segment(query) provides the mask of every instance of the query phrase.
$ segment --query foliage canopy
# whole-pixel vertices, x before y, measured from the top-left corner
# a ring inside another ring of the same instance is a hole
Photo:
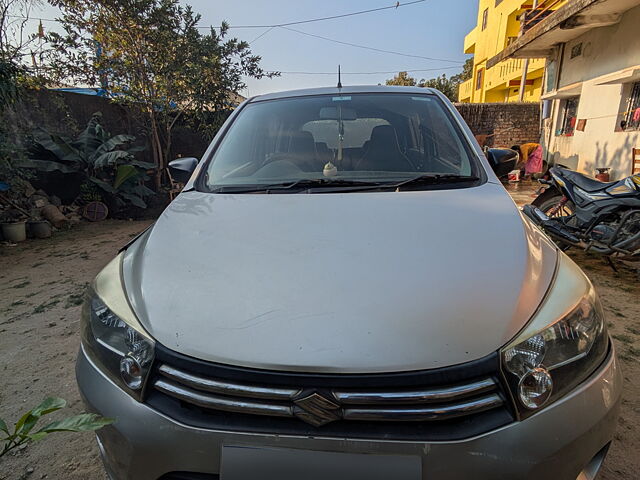
[[[154,159],[161,173],[170,158],[173,128],[179,120],[191,121],[206,134],[211,135],[226,117],[234,102],[236,94],[244,88],[243,76],[258,78],[275,75],[260,68],[260,57],[252,53],[247,42],[228,37],[228,25],[224,22],[219,29],[212,28],[203,32],[197,27],[201,17],[188,6],[181,6],[177,0],[50,0],[63,11],[60,19],[64,34],[50,33],[47,38],[51,48],[48,61],[50,79],[61,83],[84,84],[105,89],[113,99],[131,105],[140,112],[140,117],[149,136]]]

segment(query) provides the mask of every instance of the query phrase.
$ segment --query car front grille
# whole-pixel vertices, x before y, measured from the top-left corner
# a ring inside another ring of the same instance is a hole
[[[450,434],[459,439],[506,424],[513,419],[501,385],[493,357],[448,369],[396,374],[352,375],[316,375],[243,369],[208,363],[182,356],[163,348],[158,357],[150,383],[149,403],[173,417],[193,425],[247,430],[276,433],[347,435],[352,437],[389,436],[400,439],[408,433],[430,437]]]
[[[317,427],[341,419],[352,421],[433,421],[473,414],[502,406],[504,401],[496,392],[496,381],[491,378],[483,378],[469,383],[416,390],[331,390],[326,392],[306,390],[301,388],[280,388],[227,382],[192,374],[162,363],[158,370],[162,378],[155,380],[154,388],[163,393],[198,407],[229,412],[280,417],[297,417]]]

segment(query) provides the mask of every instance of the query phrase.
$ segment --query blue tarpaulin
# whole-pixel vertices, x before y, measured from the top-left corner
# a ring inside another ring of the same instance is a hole
[[[104,97],[108,96],[107,91],[101,88],[79,88],[72,87],[68,88],[54,88],[50,90],[57,91],[73,93],[88,95]]]

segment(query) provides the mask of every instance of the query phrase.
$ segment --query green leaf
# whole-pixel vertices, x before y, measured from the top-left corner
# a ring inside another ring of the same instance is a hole
[[[67,431],[71,432],[92,431],[99,429],[114,422],[114,419],[107,418],[91,413],[86,413],[66,418],[62,420],[53,422],[39,430],[36,434],[43,433],[47,433]]]
[[[48,433],[50,432],[38,432],[36,433],[27,435],[27,438],[30,440],[35,442],[36,441],[40,440],[50,434]]]
[[[27,435],[33,428],[40,418],[42,416],[58,410],[62,408],[66,405],[66,401],[63,399],[55,397],[48,397],[39,405],[22,416],[16,424],[14,432],[19,435]]]
[[[136,160],[133,160],[128,163],[131,165],[133,165],[146,170],[156,169],[157,165],[153,163],[140,161]]]
[[[155,192],[144,185],[135,185],[131,190],[131,192],[137,195],[142,198],[144,198],[150,196],[155,195]]]
[[[146,150],[146,146],[134,146],[136,147],[127,148],[128,152],[132,153],[141,152]]]
[[[91,157],[98,147],[103,144],[103,139],[96,134],[96,129],[100,122],[102,115],[99,111],[93,114],[93,115],[86,128],[80,134],[75,144],[84,152],[86,156]]]
[[[37,170],[41,172],[46,172],[59,171],[63,173],[77,173],[80,169],[70,166],[54,161],[48,160],[26,159],[17,163],[16,166],[23,168],[32,168]]]
[[[115,148],[130,142],[134,141],[137,137],[131,135],[121,134],[122,135],[117,135],[111,138],[98,147],[93,155],[93,158],[96,159],[102,155],[115,149]]]
[[[94,168],[99,169],[104,168],[110,166],[116,165],[118,160],[129,159],[131,156],[128,152],[121,150],[116,151],[108,152],[101,155],[95,158],[94,163]]]
[[[45,415],[57,410],[64,408],[66,406],[66,402],[64,399],[56,397],[48,397],[39,405],[32,410],[32,414],[39,416]]]
[[[135,167],[131,165],[122,165],[117,168],[116,176],[113,187],[117,189],[127,180],[131,178],[136,176],[138,173]]]
[[[36,131],[34,134],[34,141],[41,146],[41,147],[55,155],[59,161],[81,161],[80,153],[67,140],[60,136],[49,134],[43,131]]]
[[[116,191],[113,187],[113,186],[106,182],[95,177],[90,177],[87,179],[105,191],[109,193],[114,194],[116,193]]]
[[[140,208],[147,208],[147,204],[138,196],[137,195],[128,193],[120,192],[120,196],[121,196],[127,200],[133,205]]]
[[[32,417],[32,412],[31,410],[27,412],[19,419],[14,428],[14,434],[19,432],[27,421]]]
[[[9,435],[9,433],[7,425],[3,419],[1,417],[0,419],[0,430],[8,435]]]

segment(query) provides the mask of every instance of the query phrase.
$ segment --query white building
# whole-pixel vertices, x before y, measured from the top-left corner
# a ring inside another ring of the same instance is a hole
[[[542,106],[543,113],[542,140],[549,161],[562,164],[593,176],[596,168],[611,168],[611,179],[624,178],[632,173],[634,149],[640,149],[640,0],[572,0],[518,38],[514,43],[488,62],[488,66],[507,58],[547,58],[547,71]]]

